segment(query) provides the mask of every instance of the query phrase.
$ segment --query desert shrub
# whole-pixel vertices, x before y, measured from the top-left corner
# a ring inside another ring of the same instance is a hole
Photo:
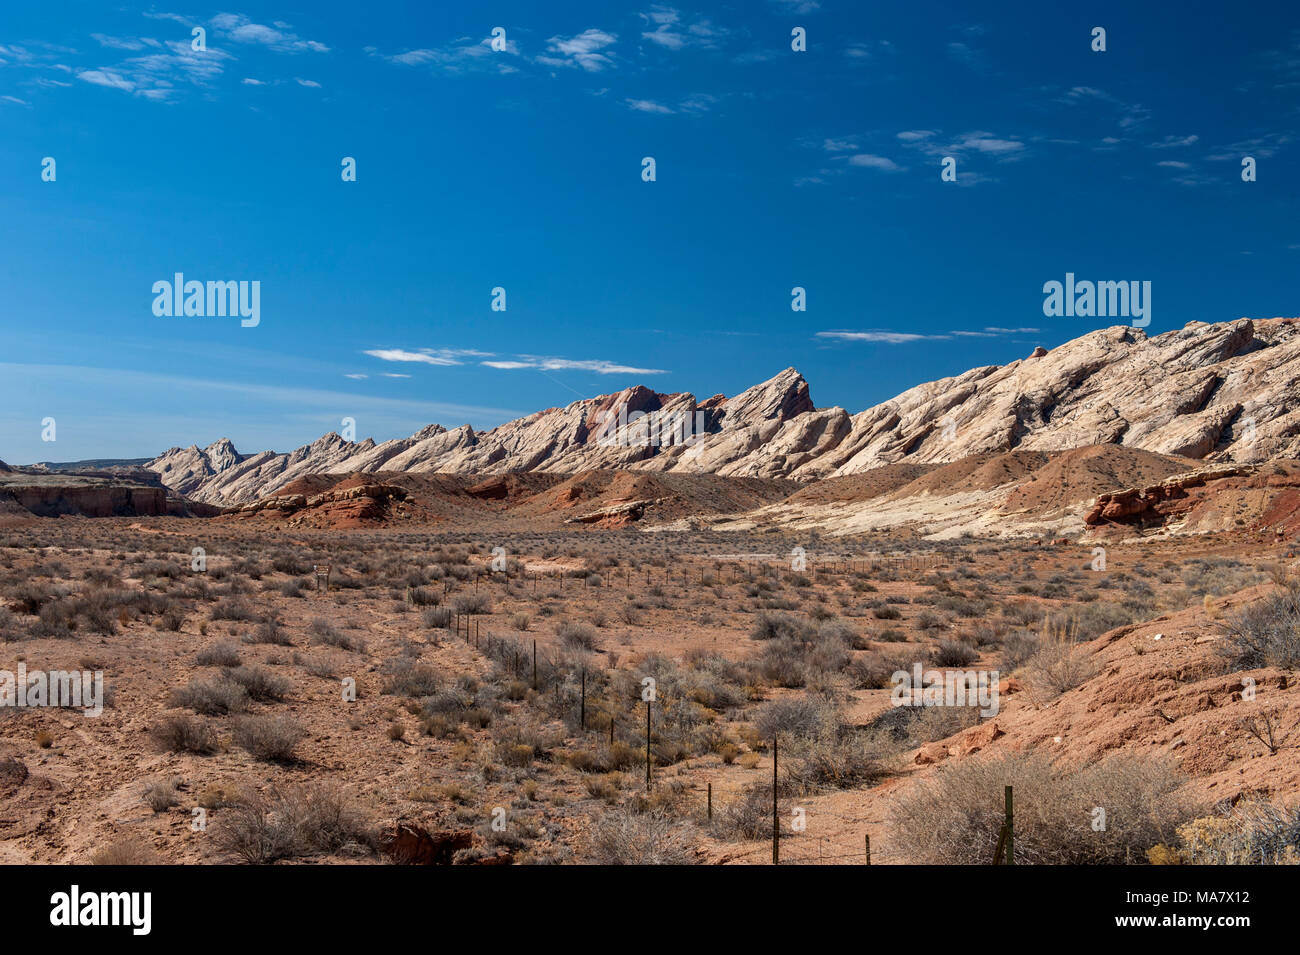
[[[453,602],[454,613],[463,615],[486,614],[491,613],[491,603],[487,595],[475,594],[457,596]]]
[[[442,595],[434,588],[418,586],[416,587],[408,587],[407,592],[408,601],[415,607],[430,607],[441,604]]]
[[[238,649],[234,643],[227,641],[223,641],[212,645],[199,652],[196,658],[196,663],[200,666],[212,666],[231,667],[238,666],[241,662]]]
[[[293,577],[278,584],[276,588],[281,595],[292,598],[302,598],[304,587],[303,579]]]
[[[1022,628],[1011,631],[1004,639],[1000,656],[1002,669],[1006,672],[1012,672],[1025,664],[1031,659],[1040,647],[1040,640],[1037,634],[1032,631]]]
[[[292,646],[293,642],[291,637],[279,622],[273,619],[264,619],[255,629],[253,633],[245,637],[246,642],[257,644],[268,644],[282,646]]]
[[[530,616],[526,613],[519,612],[512,615],[510,622],[512,628],[523,632],[527,632],[530,626],[531,620]]]
[[[1224,638],[1220,651],[1231,671],[1269,666],[1291,669],[1300,666],[1300,585],[1292,584],[1248,605],[1232,617],[1224,626]]]
[[[1026,664],[1023,671],[1035,693],[1042,697],[1052,698],[1079,686],[1097,674],[1099,668],[1095,659],[1088,649],[1075,643],[1068,635],[1059,631],[1054,631],[1043,635],[1038,648]]]
[[[910,672],[917,658],[901,648],[894,648],[887,652],[873,651],[855,656],[844,671],[857,688],[878,689],[891,687],[893,683],[893,674],[900,670]]]
[[[22,634],[15,616],[7,607],[0,605],[0,642],[14,642],[21,639]]]
[[[168,780],[148,784],[143,794],[143,801],[156,813],[163,812],[178,804],[180,800],[175,781]]]
[[[153,740],[163,749],[174,752],[187,752],[205,755],[215,752],[218,748],[217,736],[207,721],[185,714],[163,716],[152,728],[150,734]]]
[[[579,622],[563,621],[556,628],[556,633],[561,642],[566,648],[593,651],[599,647],[599,640],[596,631],[592,626]]]
[[[285,715],[273,715],[249,715],[236,717],[233,726],[233,738],[235,743],[255,757],[266,761],[293,762],[295,748],[308,734],[298,723]]]
[[[251,864],[267,864],[278,860],[326,853],[349,852],[357,854],[373,847],[375,841],[368,822],[338,788],[324,784],[284,790],[272,790],[268,795],[248,794],[241,796],[235,804],[222,811],[221,824],[213,831],[217,846]]]
[[[283,699],[290,689],[291,685],[289,680],[260,665],[234,667],[223,671],[223,676],[244,689],[250,698],[257,701],[278,701]]]
[[[963,667],[975,661],[978,657],[978,653],[966,643],[952,640],[942,640],[932,653],[932,661],[936,666],[945,667]]]
[[[1198,818],[1178,828],[1178,847],[1160,845],[1149,851],[1148,860],[1155,864],[1227,865],[1255,864],[1259,865],[1300,864],[1300,807],[1287,807],[1261,799],[1249,799],[1240,803],[1225,815]]]
[[[832,725],[827,723],[817,735],[810,737],[796,737],[783,752],[784,771],[794,788],[803,793],[810,793],[829,788],[856,788],[871,783],[884,773],[867,734],[847,725]]]
[[[122,837],[106,846],[97,849],[92,855],[90,861],[91,865],[104,866],[156,865],[162,862],[154,848],[136,837]]]
[[[803,635],[805,628],[804,622],[794,616],[784,613],[770,613],[762,612],[757,615],[755,624],[750,634],[750,639],[763,641],[770,640],[794,638]]]
[[[753,663],[762,678],[779,687],[798,688],[806,685],[808,676],[804,658],[805,654],[805,645],[793,638],[769,640]]]
[[[692,833],[689,825],[673,819],[663,812],[655,811],[637,813],[625,808],[619,811],[602,814],[590,835],[589,856],[591,863],[602,865],[688,865],[697,862],[692,845]]]
[[[1120,756],[1075,769],[1060,768],[1038,755],[1017,754],[1000,759],[968,759],[942,765],[935,774],[903,794],[896,803],[893,820],[896,843],[904,857],[914,863],[945,864],[990,864],[1004,817],[1004,786],[1013,785],[1015,802],[1015,862],[1022,864],[1122,864],[1146,858],[1147,850],[1173,837],[1178,827],[1196,816],[1197,807],[1179,791],[1183,781],[1170,763]],[[1094,806],[1105,809],[1105,830],[1095,831],[1091,826]]]
[[[309,623],[307,630],[312,644],[333,646],[351,652],[365,652],[365,642],[361,638],[349,636],[343,633],[327,620],[316,618]]]
[[[724,838],[737,839],[756,839],[770,837],[772,829],[773,786],[770,780],[745,786],[737,797],[715,812],[713,828],[716,833]],[[778,819],[790,819],[789,808],[790,784],[783,779],[777,787],[778,803]]]
[[[896,607],[885,605],[879,607],[873,608],[872,613],[875,618],[885,620],[897,620],[901,618],[902,614]]]
[[[256,618],[256,614],[247,602],[239,598],[229,597],[217,601],[211,612],[211,620],[251,621]]]
[[[450,627],[452,622],[452,611],[447,608],[432,608],[424,611],[421,615],[421,623],[427,629],[445,629]]]
[[[174,708],[188,708],[201,715],[222,715],[242,712],[248,708],[249,696],[243,687],[224,679],[203,679],[195,678],[187,686],[173,689],[170,695],[169,705]]]
[[[786,736],[815,737],[829,727],[838,727],[839,715],[834,706],[826,700],[805,694],[766,702],[757,708],[752,721],[755,730],[763,739],[770,739],[777,735]]]
[[[383,669],[383,679],[382,692],[386,694],[414,697],[430,696],[437,692],[439,684],[438,674],[432,667],[407,658],[396,658],[386,662]]]

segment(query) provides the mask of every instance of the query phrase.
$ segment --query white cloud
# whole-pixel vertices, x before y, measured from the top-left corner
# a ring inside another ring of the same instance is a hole
[[[144,49],[146,45],[160,48],[161,44],[158,40],[139,38],[128,38],[116,37],[98,33],[92,33],[91,37],[97,41],[102,47],[130,51],[138,51]]]
[[[575,36],[566,38],[558,36],[548,39],[548,51],[559,56],[538,57],[538,61],[550,65],[558,66],[579,67],[589,72],[598,72],[613,65],[613,59],[608,54],[600,52],[616,42],[617,35],[593,28]]]
[[[134,89],[134,83],[112,70],[88,70],[76,74],[78,78],[90,83],[107,87],[119,89],[130,92]]]
[[[365,52],[382,58],[392,63],[405,66],[432,66],[454,74],[473,69],[496,69],[502,73],[518,72],[512,60],[519,57],[520,50],[508,33],[505,49],[500,51],[492,50],[492,37],[462,37],[440,48],[419,48],[395,54],[381,54],[375,47],[366,47]]]
[[[650,12],[639,14],[647,23],[653,25],[655,29],[641,33],[642,38],[667,49],[676,51],[688,46],[707,48],[716,47],[718,40],[729,32],[717,26],[707,19],[698,19],[688,25],[684,24],[680,12],[672,7],[659,5],[651,8]]]
[[[889,158],[871,154],[856,154],[849,158],[850,165],[877,169],[885,171],[898,171],[900,167]]]
[[[515,360],[483,361],[482,365],[501,370],[532,369],[546,371],[555,371],[568,370],[593,372],[599,374],[634,374],[643,375],[668,373],[663,370],[629,366],[605,360],[576,360],[548,357],[520,356]]]
[[[463,358],[491,357],[492,353],[472,349],[432,348],[422,348],[415,351],[400,349],[379,349],[367,350],[362,353],[386,362],[398,362],[421,363],[437,366],[455,366],[464,364]]]
[[[948,339],[950,335],[942,334],[935,335],[914,333],[904,333],[880,330],[871,331],[820,331],[816,333],[816,337],[845,341],[899,344],[928,340],[939,340]]]
[[[329,47],[317,41],[302,39],[288,29],[288,24],[277,22],[274,27],[256,23],[244,15],[224,13],[216,15],[209,21],[213,28],[236,43],[261,45],[277,52],[329,52]]]
[[[312,80],[300,78],[295,78],[297,83],[303,87],[312,88],[321,88],[321,83]]]
[[[626,99],[627,105],[633,110],[643,112],[661,114],[671,114],[675,112],[673,109],[664,105],[651,100],[637,99]]]

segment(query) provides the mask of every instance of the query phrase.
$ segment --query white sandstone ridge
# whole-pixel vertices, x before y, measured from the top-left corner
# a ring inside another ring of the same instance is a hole
[[[804,379],[793,367],[731,398],[718,395],[699,403],[691,393],[661,394],[640,386],[542,411],[486,431],[430,425],[409,438],[352,443],[332,433],[292,452],[241,456],[225,438],[202,450],[172,448],[148,464],[169,488],[214,505],[240,503],[263,497],[308,474],[389,471],[483,474],[519,471],[574,472],[597,468],[690,472],[752,477],[808,479],[854,474],[896,462],[947,463],[973,454],[1013,450],[1057,451],[1097,444],[1112,444],[1189,458],[1244,461],[1300,456],[1300,412],[1294,401],[1300,379],[1300,319],[1241,320],[1212,324],[1197,322],[1153,338],[1127,325],[1099,329],[1049,351],[1038,349],[1025,359],[915,386],[890,400],[853,415],[839,407],[816,409]],[[688,440],[646,440],[648,420],[664,422],[663,434],[685,421]],[[628,424],[607,425],[625,408]]]

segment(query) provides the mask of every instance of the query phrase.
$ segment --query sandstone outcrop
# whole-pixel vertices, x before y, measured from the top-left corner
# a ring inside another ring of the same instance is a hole
[[[1297,319],[1241,320],[1215,324],[1196,322],[1155,337],[1125,325],[1095,330],[1049,351],[1039,348],[1026,358],[915,386],[890,400],[857,413],[814,406],[807,382],[791,367],[733,397],[714,396],[701,403],[687,393],[662,394],[641,386],[548,409],[485,431],[432,424],[406,439],[348,442],[333,432],[291,452],[242,455],[225,438],[206,448],[173,448],[147,464],[169,489],[214,504],[239,504],[270,496],[307,474],[396,472],[486,475],[519,472],[573,473],[604,469],[806,480],[861,474],[893,463],[936,464],[1009,451],[1056,452],[1096,445],[1111,445],[1204,461],[1247,463],[1277,457],[1300,457],[1300,412],[1292,400],[1300,381],[1300,326]]]

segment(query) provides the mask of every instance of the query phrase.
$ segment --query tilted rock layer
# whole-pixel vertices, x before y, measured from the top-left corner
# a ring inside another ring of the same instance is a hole
[[[792,367],[730,399],[719,395],[699,403],[691,394],[661,394],[640,386],[535,413],[487,431],[430,425],[409,438],[353,443],[331,433],[292,452],[240,455],[226,438],[206,448],[172,448],[148,464],[168,488],[213,504],[236,504],[271,495],[303,476],[325,473],[386,472],[477,474],[538,471],[572,473],[599,468],[806,480],[857,474],[891,464],[931,464],[1011,450],[1049,452],[1107,444],[1198,460],[1241,462],[1300,456],[1300,414],[1291,400],[1300,379],[1300,319],[1239,320],[1215,325],[1197,322],[1153,338],[1127,325],[1096,330],[1048,352],[1038,348],[1027,358],[915,386],[890,400],[853,415],[841,408],[816,409],[804,378]]]

